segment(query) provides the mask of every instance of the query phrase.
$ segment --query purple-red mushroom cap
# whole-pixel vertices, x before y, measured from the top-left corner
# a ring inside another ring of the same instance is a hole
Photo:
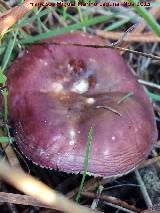
[[[27,49],[22,57],[15,60],[10,67],[8,71],[8,78],[7,83],[9,95],[9,114],[11,122],[15,131],[16,142],[20,149],[29,160],[43,167],[57,169],[69,173],[78,173],[84,171],[84,162],[86,155],[86,150],[88,134],[91,127],[93,128],[92,142],[90,148],[88,167],[88,173],[98,176],[108,177],[115,176],[127,173],[133,169],[148,156],[157,138],[157,132],[152,105],[143,88],[137,81],[119,53],[112,49],[105,49],[86,47],[82,47],[71,45],[55,45],[51,42],[75,42],[81,44],[92,44],[103,45],[104,41],[94,36],[77,31],[72,33],[67,33],[51,38],[45,40],[45,44],[32,45]]]

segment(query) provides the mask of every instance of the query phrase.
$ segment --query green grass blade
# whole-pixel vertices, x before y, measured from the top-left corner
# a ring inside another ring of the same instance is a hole
[[[118,21],[112,23],[112,24],[105,28],[106,31],[109,31],[114,30],[129,22],[133,17],[128,17],[123,19],[122,19]]]
[[[133,3],[135,5],[133,6],[135,10],[138,14],[144,18],[144,19],[152,29],[155,33],[156,34],[158,35],[156,36],[160,36],[160,26],[155,20],[153,16],[149,13],[145,7],[141,6],[137,6],[137,5],[139,1],[137,0],[128,0],[129,3]]]
[[[3,96],[4,102],[4,107],[3,111],[5,111],[3,113],[4,121],[8,121],[8,92],[6,88],[1,91],[1,92]]]
[[[130,92],[128,93],[121,98],[121,99],[117,101],[117,105],[121,104],[123,102],[129,98],[131,95],[132,97],[134,93],[132,92]]]
[[[160,95],[152,93],[152,92],[147,91],[147,92],[149,96],[153,101],[157,101],[160,102]]]
[[[0,139],[0,143],[3,143],[10,142],[10,140],[9,138],[4,136],[5,137],[1,136]],[[15,141],[15,139],[13,138],[11,138],[12,141]]]
[[[78,5],[78,0],[75,0],[75,4],[77,5],[77,7],[76,7],[79,14],[80,20],[82,24],[84,20],[81,10],[81,7],[79,6]]]
[[[82,28],[85,27],[97,24],[103,22],[112,18],[116,16],[115,15],[107,16],[103,15],[95,18],[93,18],[82,23],[75,24],[67,26],[57,29],[51,30],[48,32],[40,34],[41,35],[31,36],[29,37],[20,41],[20,44],[32,43],[40,40],[43,39],[47,38],[64,33],[64,32],[68,32],[72,30],[77,30]]]
[[[52,11],[53,9],[54,8],[50,9],[52,8],[48,8],[40,12],[34,16],[33,16],[30,18],[29,19],[27,15],[22,19],[21,19],[19,23],[15,24],[13,28],[17,28],[18,26],[18,28],[23,26],[34,21],[38,18],[40,18],[45,15]],[[31,13],[34,11],[29,12]]]
[[[86,148],[86,152],[84,164],[84,171],[80,186],[78,193],[76,197],[76,202],[79,202],[80,196],[81,193],[83,189],[84,183],[87,173],[88,169],[88,164],[90,151],[90,147],[92,140],[93,130],[92,126],[89,131],[88,138],[88,140]]]
[[[6,68],[10,60],[11,56],[15,43],[18,32],[18,28],[14,34],[13,38],[10,38],[8,45],[6,50],[2,61],[2,64],[1,69],[3,73]]]

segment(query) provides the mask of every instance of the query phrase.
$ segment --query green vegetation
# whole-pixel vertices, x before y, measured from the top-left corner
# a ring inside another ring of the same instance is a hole
[[[89,131],[88,137],[88,141],[86,147],[86,152],[84,164],[84,170],[80,186],[80,188],[77,195],[76,200],[76,202],[79,202],[81,192],[83,191],[83,188],[86,176],[87,176],[88,167],[89,157],[90,151],[91,141],[92,143],[93,128],[91,127]]]

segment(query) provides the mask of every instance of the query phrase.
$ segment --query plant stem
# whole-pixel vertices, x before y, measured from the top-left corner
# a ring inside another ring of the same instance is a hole
[[[133,6],[135,10],[138,14],[144,18],[144,19],[152,29],[158,37],[159,35],[160,37],[160,26],[156,21],[152,15],[142,6],[138,6],[138,2],[140,1],[137,0],[128,0],[129,3],[133,3],[135,5]]]
[[[83,189],[84,183],[87,173],[88,167],[89,155],[90,151],[90,147],[92,139],[93,131],[92,126],[89,131],[88,138],[88,140],[86,148],[86,154],[84,164],[84,171],[80,186],[80,188],[76,197],[76,202],[79,202],[80,196],[81,193]]]

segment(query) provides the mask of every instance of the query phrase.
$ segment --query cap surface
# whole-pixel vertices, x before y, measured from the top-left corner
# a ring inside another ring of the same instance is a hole
[[[54,41],[61,42],[74,42],[82,44],[104,44],[102,40],[96,37],[78,31],[73,33],[67,33],[44,41],[49,44],[41,45],[33,45],[25,52],[23,56],[15,61],[8,70],[8,78],[7,82],[9,94],[9,103],[10,119],[13,124],[15,131],[16,142],[24,154],[35,163],[45,167],[57,169],[61,171],[77,173],[82,172],[85,158],[85,154],[89,129],[93,127],[93,137],[91,145],[88,172],[94,175],[101,176],[113,176],[126,173],[134,168],[147,157],[157,137],[157,133],[152,106],[143,88],[136,80],[122,58],[115,50],[109,49],[100,49],[85,47],[54,45],[50,43]]]

